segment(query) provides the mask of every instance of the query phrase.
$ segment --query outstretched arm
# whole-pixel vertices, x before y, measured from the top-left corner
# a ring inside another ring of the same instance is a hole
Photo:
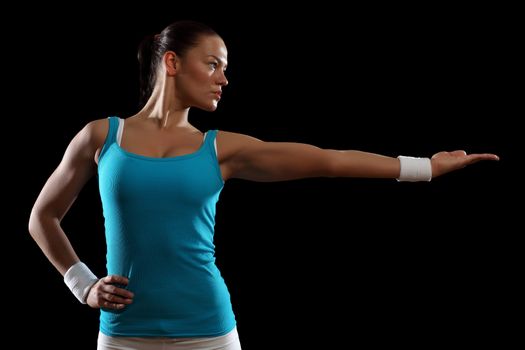
[[[265,142],[249,136],[221,131],[225,146],[224,165],[228,178],[239,178],[249,180],[265,182],[291,180],[312,177],[353,177],[376,178],[398,178],[400,174],[400,164],[399,159],[372,153],[352,150],[342,150],[322,149],[318,147],[306,144],[283,142]],[[431,158],[432,173],[433,178],[482,160],[499,160],[495,154],[472,154],[468,155],[463,151],[455,151],[453,152],[439,152]]]

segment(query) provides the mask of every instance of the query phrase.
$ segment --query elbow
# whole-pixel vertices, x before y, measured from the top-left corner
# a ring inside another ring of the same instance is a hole
[[[30,214],[28,224],[28,232],[33,238],[35,234],[39,225],[40,219],[40,213],[34,208],[33,208]]]
[[[322,176],[327,177],[340,177],[342,172],[341,169],[341,162],[339,161],[338,152],[340,151],[334,150],[325,150],[330,153],[328,157],[325,158],[326,160],[323,165],[322,170],[323,173]]]
[[[28,223],[28,231],[31,236],[35,239],[42,230],[42,228],[48,220],[52,219],[53,218],[48,215],[46,215],[43,211],[38,209],[34,207],[31,212]]]

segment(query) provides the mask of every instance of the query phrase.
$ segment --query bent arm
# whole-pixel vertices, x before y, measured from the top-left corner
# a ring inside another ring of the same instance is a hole
[[[59,165],[47,181],[40,193],[32,209],[29,221],[29,232],[49,260],[62,275],[75,263],[80,261],[61,227],[61,221],[77,197],[79,193],[88,180],[95,174],[96,168],[94,157],[96,150],[96,140],[95,122],[91,122],[76,135],[69,145]]]

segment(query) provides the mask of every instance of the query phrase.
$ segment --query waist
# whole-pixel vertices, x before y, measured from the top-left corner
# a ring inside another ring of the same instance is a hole
[[[121,271],[113,271],[108,268],[108,273],[128,276],[130,283],[125,288],[134,293],[133,303],[122,310],[101,310],[101,330],[105,330],[107,335],[128,336],[184,336],[211,335],[220,333],[235,324],[228,288],[214,263],[200,268],[173,268],[173,272],[169,273],[169,269],[164,268],[160,274],[158,270],[147,273],[138,266],[130,266],[129,276]]]

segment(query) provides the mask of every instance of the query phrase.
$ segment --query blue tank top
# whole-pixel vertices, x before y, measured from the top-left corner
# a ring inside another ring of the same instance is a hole
[[[101,309],[100,331],[109,336],[162,337],[200,337],[224,335],[233,329],[236,323],[226,285],[215,263],[215,247],[213,242],[216,206],[221,191],[224,185],[214,147],[217,130],[208,131],[202,144],[196,152],[175,157],[163,158],[148,157],[126,151],[116,142],[119,118],[110,116],[107,138],[99,156],[98,175],[99,187],[103,210],[107,248],[107,273],[129,277],[128,289],[134,293],[134,302],[121,310]]]

